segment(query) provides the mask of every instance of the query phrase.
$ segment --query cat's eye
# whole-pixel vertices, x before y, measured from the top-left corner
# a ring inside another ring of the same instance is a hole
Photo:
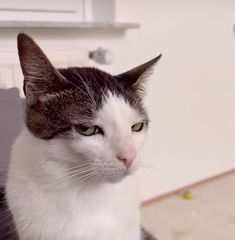
[[[139,122],[141,123],[137,123],[132,126],[132,131],[134,132],[138,132],[142,130],[144,126],[144,122]]]
[[[101,128],[95,125],[93,126],[77,125],[75,125],[75,127],[76,131],[82,135],[86,136],[90,136],[96,134],[103,134],[103,132]]]

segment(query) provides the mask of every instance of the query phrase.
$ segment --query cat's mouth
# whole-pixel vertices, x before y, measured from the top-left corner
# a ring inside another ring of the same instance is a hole
[[[113,183],[122,181],[124,179],[130,175],[134,174],[137,168],[138,167],[132,166],[130,167],[124,167],[121,169],[113,169],[113,170],[106,173],[104,173],[104,179],[105,181]]]
[[[128,167],[123,164],[123,165],[116,166],[107,164],[108,165],[104,165],[96,164],[86,165],[86,168],[80,167],[76,167],[72,166],[71,169],[69,167],[68,172],[69,172],[68,177],[75,183],[87,184],[91,184],[100,182],[112,183],[116,183],[121,181],[130,175],[134,174],[136,172],[137,168],[137,164],[132,163],[132,165]]]

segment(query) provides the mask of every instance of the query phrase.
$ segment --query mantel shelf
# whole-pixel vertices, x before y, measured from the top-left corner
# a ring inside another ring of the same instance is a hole
[[[113,29],[122,30],[135,29],[140,28],[140,24],[138,23],[124,22],[69,22],[63,21],[65,22],[51,21],[12,21],[0,20],[0,28],[63,28],[61,29],[67,28],[71,28],[76,29],[74,28],[81,29]]]

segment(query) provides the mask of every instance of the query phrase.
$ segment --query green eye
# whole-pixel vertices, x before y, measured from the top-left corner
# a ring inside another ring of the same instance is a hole
[[[144,122],[139,122],[141,123],[134,124],[132,127],[132,131],[134,132],[138,132],[142,130],[144,126]]]
[[[76,131],[82,135],[86,136],[90,136],[96,134],[103,134],[103,133],[102,129],[97,126],[94,125],[94,126],[77,125],[76,125],[75,126]]]

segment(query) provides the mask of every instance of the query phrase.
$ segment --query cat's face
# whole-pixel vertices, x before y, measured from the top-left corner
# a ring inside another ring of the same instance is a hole
[[[127,175],[133,173],[138,166],[140,155],[140,151],[144,143],[148,125],[148,117],[142,103],[143,84],[144,76],[150,71],[152,67],[160,58],[160,56],[142,65],[122,74],[114,76],[94,68],[79,68],[55,69],[42,51],[34,41],[25,34],[18,35],[18,48],[21,65],[24,76],[24,89],[26,97],[27,106],[26,111],[26,124],[31,133],[37,137],[48,141],[50,159],[65,168],[69,176],[83,182],[103,181],[108,182],[117,182]]]

